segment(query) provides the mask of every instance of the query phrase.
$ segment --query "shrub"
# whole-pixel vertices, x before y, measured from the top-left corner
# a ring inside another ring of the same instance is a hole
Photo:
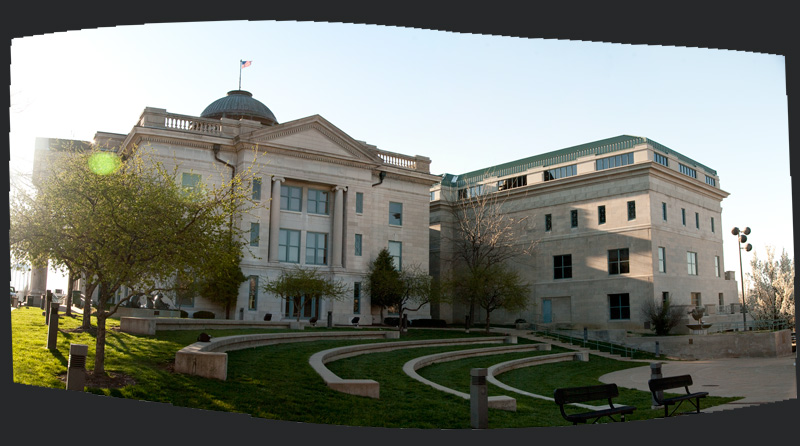
[[[657,303],[650,299],[642,308],[642,313],[646,321],[649,321],[651,325],[651,330],[655,331],[655,335],[667,335],[675,327],[680,323],[683,317],[683,313],[679,307],[674,307],[670,306],[669,301],[663,303]]]
[[[187,312],[184,310],[180,310],[180,318],[188,318],[188,312]]]
[[[399,321],[399,317],[385,317],[383,321],[384,324],[390,326],[398,326]]]
[[[212,312],[203,310],[202,311],[198,311],[194,313],[193,312],[192,318],[201,319],[214,319],[216,315]]]

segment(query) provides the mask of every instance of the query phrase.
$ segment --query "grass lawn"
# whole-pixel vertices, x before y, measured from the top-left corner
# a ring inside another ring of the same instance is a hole
[[[408,377],[401,371],[404,362],[419,356],[456,349],[452,347],[425,347],[362,355],[328,363],[329,368],[343,378],[374,379],[381,383],[380,400],[344,394],[328,389],[307,362],[309,357],[318,351],[339,346],[378,341],[323,341],[283,344],[229,352],[227,382],[173,373],[171,369],[176,351],[195,341],[200,331],[163,331],[154,336],[133,335],[117,331],[118,321],[109,320],[106,350],[106,371],[129,375],[136,383],[117,389],[87,388],[89,392],[117,397],[170,403],[174,405],[219,411],[246,413],[256,417],[302,422],[359,426],[452,429],[469,429],[469,401],[433,389]],[[46,350],[47,329],[40,309],[24,307],[11,312],[14,382],[44,387],[65,388],[58,376],[66,372],[70,342],[90,345],[86,368],[91,370],[94,363],[94,338],[91,333],[70,331],[80,326],[80,317],[60,317],[57,351]],[[500,380],[509,385],[534,393],[551,396],[555,388],[599,383],[598,377],[608,372],[642,364],[609,359],[592,355],[589,362],[574,361],[523,368],[500,375]],[[510,393],[490,385],[490,395],[508,395],[517,398],[517,412],[489,410],[489,428],[567,425],[553,402]],[[476,367],[487,367],[498,362],[549,352],[526,352],[472,358],[432,365],[419,371],[426,379],[469,393],[469,369]],[[619,403],[634,405],[639,408],[629,419],[648,419],[664,415],[660,410],[650,410],[650,393],[621,388]],[[468,336],[459,331],[411,329],[401,340]],[[239,330],[204,330],[214,337],[246,333],[288,331],[243,329]],[[707,407],[736,399],[707,397],[702,406]],[[486,336],[482,330],[473,330],[469,336]],[[552,354],[562,350],[554,346]],[[474,345],[455,348],[478,348]]]

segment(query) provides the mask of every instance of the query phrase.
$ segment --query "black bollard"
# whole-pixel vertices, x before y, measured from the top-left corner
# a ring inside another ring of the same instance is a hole
[[[487,368],[473,368],[470,372],[471,377],[470,394],[470,424],[473,429],[486,429],[488,426],[488,400],[487,379],[486,381],[487,372]]]
[[[48,313],[49,320],[48,327],[48,331],[47,348],[50,350],[54,350],[57,348],[56,345],[58,330],[58,314],[59,304],[56,302],[50,304],[50,310]]]

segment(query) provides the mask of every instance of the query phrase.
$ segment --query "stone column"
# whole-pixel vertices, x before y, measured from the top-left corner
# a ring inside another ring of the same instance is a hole
[[[48,263],[46,260],[43,266],[34,264],[31,271],[29,293],[29,295],[36,296],[42,296],[42,301],[46,292],[46,287],[48,271]]]
[[[331,263],[333,267],[342,267],[343,230],[343,219],[344,215],[343,196],[343,192],[348,188],[345,186],[337,186],[333,188],[335,194],[334,201],[332,239],[332,248]]]
[[[279,177],[273,177],[272,180],[273,181],[272,186],[269,225],[269,239],[268,262],[278,262],[279,246],[280,218],[281,183],[286,179]]]

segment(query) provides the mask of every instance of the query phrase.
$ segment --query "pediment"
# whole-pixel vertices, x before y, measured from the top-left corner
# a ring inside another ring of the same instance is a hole
[[[289,122],[258,131],[250,135],[247,139],[250,143],[262,144],[290,151],[295,150],[308,154],[313,154],[348,160],[372,163],[381,162],[376,153],[364,144],[352,138],[320,116],[316,115],[311,117]]]

